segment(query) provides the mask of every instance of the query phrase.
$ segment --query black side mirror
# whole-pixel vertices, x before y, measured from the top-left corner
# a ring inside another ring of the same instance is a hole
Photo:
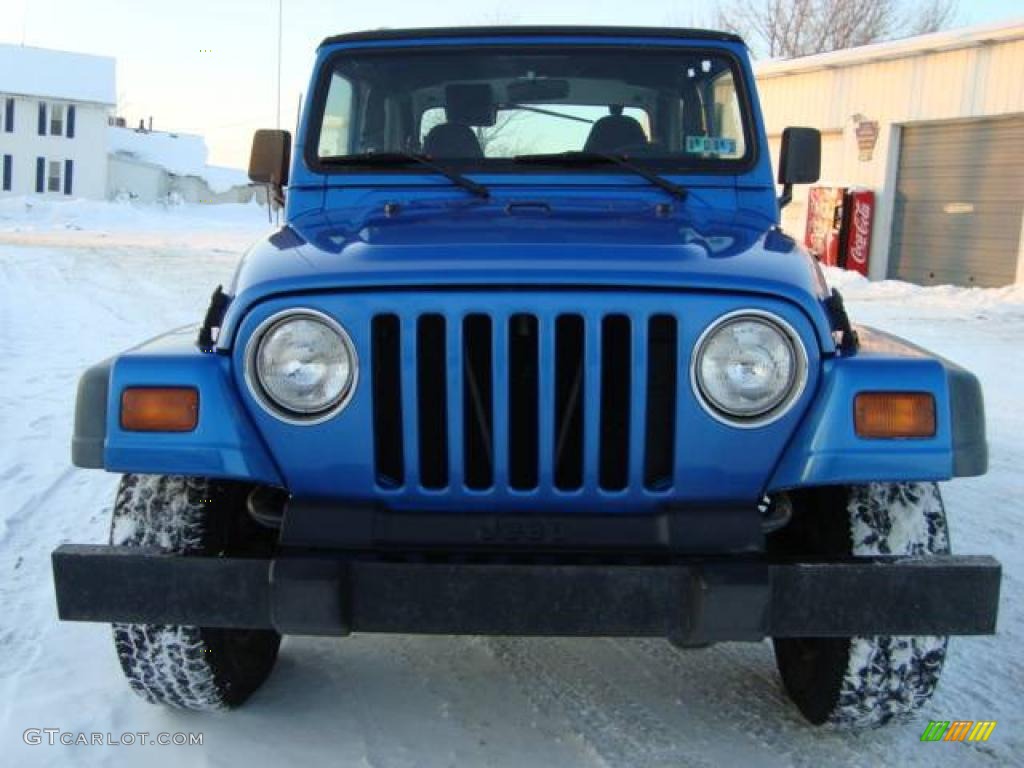
[[[783,184],[783,193],[779,200],[779,207],[783,207],[791,201],[793,184],[812,183],[818,181],[820,174],[821,148],[821,135],[817,129],[802,127],[789,127],[783,130],[778,171],[778,183]]]
[[[291,140],[290,133],[282,130],[262,129],[255,132],[253,141],[248,173],[250,179],[256,183],[267,184],[279,190],[287,185],[291,155]]]

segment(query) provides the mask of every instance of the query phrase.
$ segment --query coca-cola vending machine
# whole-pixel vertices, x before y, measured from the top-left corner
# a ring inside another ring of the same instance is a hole
[[[817,186],[809,190],[805,245],[821,263],[868,274],[871,235],[875,200],[873,191],[862,188],[827,187]]]

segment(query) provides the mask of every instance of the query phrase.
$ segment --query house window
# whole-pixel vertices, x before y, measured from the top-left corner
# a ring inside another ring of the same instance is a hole
[[[47,186],[47,191],[52,192],[62,192],[62,163],[58,160],[50,160],[48,163]]]
[[[13,159],[12,155],[7,154],[3,155],[2,174],[2,191],[10,191],[12,188],[12,169]]]
[[[8,97],[4,100],[3,121],[2,119],[4,132],[9,133],[14,133],[14,111],[15,105],[13,97]]]
[[[50,135],[60,136],[64,136],[64,119],[65,109],[63,104],[50,104],[50,110],[49,131]]]

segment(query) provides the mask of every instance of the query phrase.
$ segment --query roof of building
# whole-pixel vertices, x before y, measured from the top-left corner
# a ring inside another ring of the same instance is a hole
[[[798,58],[768,60],[755,63],[754,68],[757,78],[767,78],[823,69],[831,69],[871,62],[897,59],[926,54],[950,51],[1024,39],[1024,18],[1017,18],[1011,21],[967,27],[866,45]]]
[[[207,165],[207,148],[203,137],[195,134],[137,130],[124,127],[110,126],[108,130],[108,152],[121,158],[157,166],[172,174],[179,176],[194,176],[205,180],[212,191],[223,192],[235,186],[243,186],[249,183],[248,175],[242,170]]]
[[[115,70],[116,60],[110,57],[17,45],[0,44],[0,93],[112,105],[116,104]]]
[[[736,34],[716,30],[661,27],[603,26],[508,26],[467,26],[461,27],[394,29],[388,28],[339,34],[325,39],[320,46],[338,43],[365,41],[414,39],[419,38],[468,37],[541,37],[547,36],[632,37],[717,40],[735,42],[743,42]]]

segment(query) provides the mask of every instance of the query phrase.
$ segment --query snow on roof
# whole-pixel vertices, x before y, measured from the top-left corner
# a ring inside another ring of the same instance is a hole
[[[125,155],[133,159],[158,165],[173,173],[180,175],[199,175],[206,164],[207,150],[204,139],[200,135],[159,131],[141,131],[123,127],[111,126],[108,130],[108,151],[113,154]]]
[[[0,44],[0,93],[28,96],[37,96],[83,102],[92,102],[107,105],[116,105],[115,70],[116,60],[110,57],[7,44]]]
[[[969,48],[1001,42],[1009,42],[1024,39],[1024,17],[1007,21],[961,28],[860,46],[831,52],[789,59],[777,59],[755,62],[754,71],[757,78],[766,78],[819,69],[840,67],[868,62],[903,58],[917,55]]]
[[[156,165],[175,175],[184,176],[195,176],[205,180],[211,191],[218,193],[226,191],[235,186],[247,185],[249,181],[247,174],[237,169],[207,165],[207,149],[204,138],[200,135],[159,131],[143,131],[114,126],[108,128],[108,152],[121,157]]]

